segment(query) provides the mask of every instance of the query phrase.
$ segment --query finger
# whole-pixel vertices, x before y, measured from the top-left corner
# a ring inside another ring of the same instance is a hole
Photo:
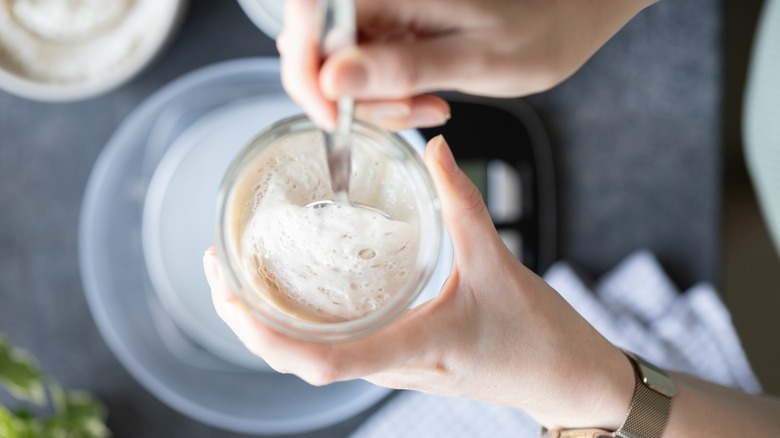
[[[353,380],[374,374],[380,371],[411,367],[417,369],[436,368],[428,365],[440,361],[438,350],[430,346],[446,348],[447,339],[440,339],[442,334],[423,328],[440,326],[430,316],[422,320],[419,315],[423,312],[420,307],[411,310],[392,325],[370,336],[346,343],[326,344],[307,342],[281,335],[258,322],[239,301],[222,302],[226,322],[250,351],[266,360],[271,367],[278,371],[295,374],[314,385],[324,385],[338,381]],[[452,321],[448,328],[457,322]]]
[[[211,289],[213,296],[217,296],[221,300],[227,300],[231,298],[232,294],[226,286],[225,282],[222,281],[218,258],[217,257],[216,249],[212,244],[205,252],[203,258],[203,266],[207,281]]]
[[[368,337],[354,341],[340,344],[322,344],[306,342],[287,337],[261,324],[252,314],[243,302],[234,295],[224,279],[215,250],[212,246],[204,255],[204,270],[212,292],[212,299],[217,313],[250,351],[266,360],[273,369],[282,372],[292,372],[313,384],[320,385],[336,381],[356,379],[391,367],[405,365],[410,362],[409,357],[420,357],[431,354],[429,338],[440,334],[420,329],[422,324],[432,324],[437,317],[429,315],[435,308],[433,302],[409,311],[390,327]],[[425,363],[421,360],[414,360],[414,364]]]
[[[340,381],[357,379],[383,372],[399,369],[409,370],[447,369],[438,366],[442,361],[440,354],[447,349],[447,344],[453,341],[454,335],[443,336],[441,331],[428,329],[432,327],[456,327],[460,320],[451,316],[447,300],[435,300],[409,311],[389,327],[367,337],[349,342],[337,344],[324,344],[307,342],[285,336],[261,324],[243,303],[229,293],[222,293],[218,290],[227,286],[215,283],[212,296],[217,313],[247,348],[251,352],[262,358],[276,371],[295,374],[314,385],[322,385]],[[411,382],[405,384],[399,380],[398,387],[411,387]],[[453,297],[453,293],[443,293],[442,296]]]
[[[342,95],[348,95],[360,99],[394,99],[406,97],[436,90],[458,89],[463,82],[463,78],[478,78],[483,66],[480,56],[469,56],[455,35],[445,35],[412,41],[379,42],[343,49],[330,56],[323,65],[320,74],[320,88],[325,96],[332,99]],[[465,55],[469,58],[469,62],[463,62]]]
[[[294,101],[296,101],[318,126],[331,130],[335,125],[336,110],[335,104],[324,97],[319,88],[319,75],[321,60],[319,52],[317,30],[319,26],[316,12],[317,8],[316,0],[287,0],[285,4],[283,37],[276,42],[282,56],[280,66],[282,83],[286,91]]]
[[[442,125],[450,118],[450,108],[448,103],[440,97],[430,94],[425,94],[406,99],[371,101],[359,102],[356,106],[355,117],[391,131],[397,131],[405,129],[430,127]]]
[[[227,282],[223,280],[220,263],[216,254],[216,250],[214,246],[210,246],[204,255],[203,260],[204,271],[211,290],[211,296],[214,307],[219,317],[236,333],[238,332],[232,325],[235,319],[233,315],[235,312],[234,308],[236,304],[240,304],[239,300],[228,287]]]
[[[495,250],[503,246],[500,241],[479,190],[457,164],[448,145],[441,135],[431,139],[425,151],[425,164],[431,175],[440,198],[443,220],[452,241],[454,254],[457,265],[467,267],[480,266],[490,260],[495,260]]]
[[[216,311],[219,316],[237,336],[251,352],[261,357],[265,356],[267,349],[260,349],[256,346],[261,343],[268,343],[268,341],[260,341],[261,338],[272,338],[278,335],[256,322],[242,301],[237,298],[224,280],[221,271],[215,248],[211,245],[204,255],[203,260],[204,269],[212,294],[212,301]],[[280,368],[278,371],[283,372]]]

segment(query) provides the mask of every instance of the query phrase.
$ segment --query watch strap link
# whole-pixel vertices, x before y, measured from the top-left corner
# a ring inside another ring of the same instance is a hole
[[[661,438],[669,417],[671,398],[649,387],[644,375],[643,367],[647,370],[666,376],[664,372],[641,358],[629,352],[624,351],[633,368],[636,380],[635,391],[626,419],[621,427],[615,432],[614,436],[620,438]]]

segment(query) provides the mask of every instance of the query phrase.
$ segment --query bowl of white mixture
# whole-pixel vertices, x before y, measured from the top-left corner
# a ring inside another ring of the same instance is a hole
[[[250,142],[238,155],[227,172],[220,191],[217,209],[217,246],[228,282],[261,322],[286,335],[317,342],[341,342],[367,335],[390,323],[413,304],[430,279],[438,260],[442,231],[438,198],[429,175],[416,151],[399,136],[356,121],[351,138],[352,164],[348,203],[341,202],[315,209],[311,203],[333,198],[322,132],[304,116],[293,116],[271,126]]]
[[[90,98],[111,90],[130,80],[152,61],[164,47],[176,28],[185,2],[181,0],[0,0],[0,88],[19,96],[42,101],[69,101]]]

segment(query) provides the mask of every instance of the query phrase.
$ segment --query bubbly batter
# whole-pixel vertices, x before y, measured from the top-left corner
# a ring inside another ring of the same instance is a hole
[[[416,211],[410,189],[398,165],[359,143],[353,144],[353,171],[350,187],[350,198],[378,208],[389,213],[395,219],[388,219],[373,211],[348,205],[307,208],[306,204],[316,200],[332,199],[321,135],[309,132],[281,142],[265,150],[244,173],[229,206],[243,270],[255,290],[265,295],[278,309],[301,318],[322,321],[341,321],[359,318],[381,307],[396,293],[405,288],[414,270],[419,243]]]
[[[130,60],[148,45],[148,40],[156,33],[151,31],[165,15],[170,6],[166,1],[150,0],[0,0],[0,64],[18,75],[41,82],[54,83],[82,82],[104,76],[111,71],[124,68]]]

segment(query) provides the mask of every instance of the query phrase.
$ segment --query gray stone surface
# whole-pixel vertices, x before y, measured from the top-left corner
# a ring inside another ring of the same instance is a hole
[[[555,89],[528,99],[542,115],[551,135],[558,169],[560,229],[560,256],[576,263],[592,275],[600,275],[637,247],[645,247],[653,250],[681,288],[701,280],[718,281],[721,192],[721,143],[722,21],[719,1],[689,0],[685,1],[661,1],[642,12],[571,78]]]
[[[664,1],[641,14],[572,78],[555,90],[529,98],[544,118],[551,134],[559,172],[561,254],[596,275],[604,271],[632,250],[643,246],[654,250],[682,287],[701,279],[717,280],[720,204],[720,3],[703,0]],[[275,54],[273,43],[252,26],[234,1],[193,0],[182,29],[163,57],[131,83],[103,97],[79,103],[43,105],[0,93],[0,330],[39,359],[44,368],[68,387],[92,390],[109,405],[111,427],[117,437],[187,437],[238,436],[204,426],[168,408],[146,392],[123,369],[100,338],[86,306],[77,264],[77,225],[81,198],[92,164],[117,124],[144,98],[171,79],[200,66],[235,57]],[[361,422],[360,418],[310,436],[341,436]]]

